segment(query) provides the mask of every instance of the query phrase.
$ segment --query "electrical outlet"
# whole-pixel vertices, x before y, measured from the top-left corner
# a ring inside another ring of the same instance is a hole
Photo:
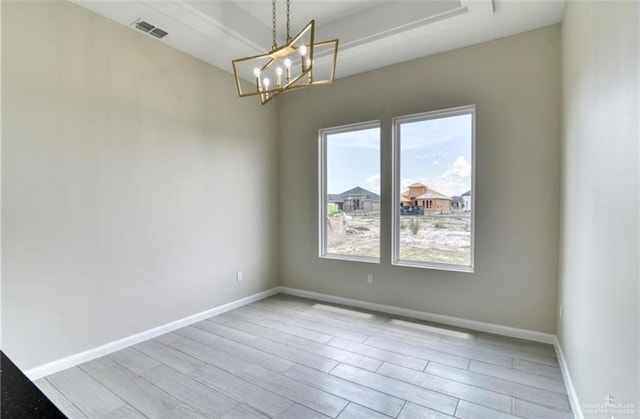
[[[374,283],[374,275],[372,274],[367,274],[367,283],[371,285]]]
[[[242,282],[244,278],[243,277],[243,272],[237,272],[236,275],[236,281],[238,282]]]

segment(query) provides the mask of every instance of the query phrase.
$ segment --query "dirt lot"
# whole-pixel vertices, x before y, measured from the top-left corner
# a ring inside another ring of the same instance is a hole
[[[470,264],[470,213],[460,212],[455,212],[448,214],[429,214],[422,216],[401,216],[400,225],[400,258],[406,260],[465,265]],[[329,253],[379,257],[379,212],[375,213],[359,214],[350,213],[346,215],[344,233],[330,240],[327,245]],[[343,217],[342,213],[332,217]]]

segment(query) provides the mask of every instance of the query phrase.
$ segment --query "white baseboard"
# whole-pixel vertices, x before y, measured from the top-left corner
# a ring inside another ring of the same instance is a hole
[[[280,287],[279,291],[285,294],[350,306],[391,314],[459,327],[484,332],[550,344],[554,344],[556,340],[555,335],[523,329],[471,320],[393,306],[369,302],[292,288],[286,287]]]
[[[578,419],[584,419],[580,403],[571,378],[562,347],[557,337],[558,336],[554,336],[554,345],[560,366],[567,391],[572,410],[575,418]]]
[[[25,374],[29,379],[33,381],[106,355],[136,344],[214,316],[271,296],[280,292],[280,287],[276,287],[271,289],[248,296],[214,308],[136,334],[80,353],[27,370]]]

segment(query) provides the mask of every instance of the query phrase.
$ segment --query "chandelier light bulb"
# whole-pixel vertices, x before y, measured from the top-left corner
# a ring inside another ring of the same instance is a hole
[[[287,84],[290,82],[291,78],[291,70],[290,70],[292,62],[291,61],[289,58],[285,58],[284,63],[284,65],[286,69],[286,82]]]
[[[261,71],[258,67],[254,68],[253,72],[256,78],[260,77]]]
[[[263,80],[263,84],[265,87],[265,89],[268,89],[269,87],[270,82],[269,78],[264,78]]]
[[[278,76],[281,76],[283,72],[282,68],[280,67],[276,67],[275,71]]]
[[[307,48],[304,44],[299,47],[299,52],[302,57],[304,57],[307,53]]]

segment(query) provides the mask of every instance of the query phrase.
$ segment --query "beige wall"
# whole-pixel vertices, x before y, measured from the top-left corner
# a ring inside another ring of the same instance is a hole
[[[559,201],[560,169],[560,26],[550,27],[370,72],[340,80],[332,86],[289,93],[279,99],[279,184],[282,195],[295,191],[297,206],[289,206],[281,198],[281,276],[285,286],[549,333],[554,333],[558,263],[559,205],[547,205]],[[473,274],[390,266],[391,159],[390,118],[397,116],[471,104],[477,104],[476,270]],[[375,119],[382,119],[382,261],[379,265],[318,258],[318,129]],[[366,283],[366,273],[375,273],[375,284],[371,286]]]
[[[262,107],[255,101],[237,99],[231,76],[155,40],[107,20],[69,2],[3,2],[2,19],[2,234],[2,316],[3,348],[21,368],[27,369],[116,340],[278,285],[278,259],[275,107]],[[237,204],[237,190],[260,204]],[[235,283],[235,271],[244,271],[245,282]]]
[[[639,118],[639,9],[638,2],[571,2],[567,6],[562,30],[564,122],[563,132],[562,227],[562,259],[559,287],[559,303],[564,305],[564,316],[558,319],[558,334],[565,353],[576,390],[581,403],[603,403],[606,396],[611,394],[618,403],[635,403],[637,415],[619,415],[613,412],[603,417],[637,417],[640,413],[640,369],[639,226]],[[585,414],[588,418],[602,416]]]

